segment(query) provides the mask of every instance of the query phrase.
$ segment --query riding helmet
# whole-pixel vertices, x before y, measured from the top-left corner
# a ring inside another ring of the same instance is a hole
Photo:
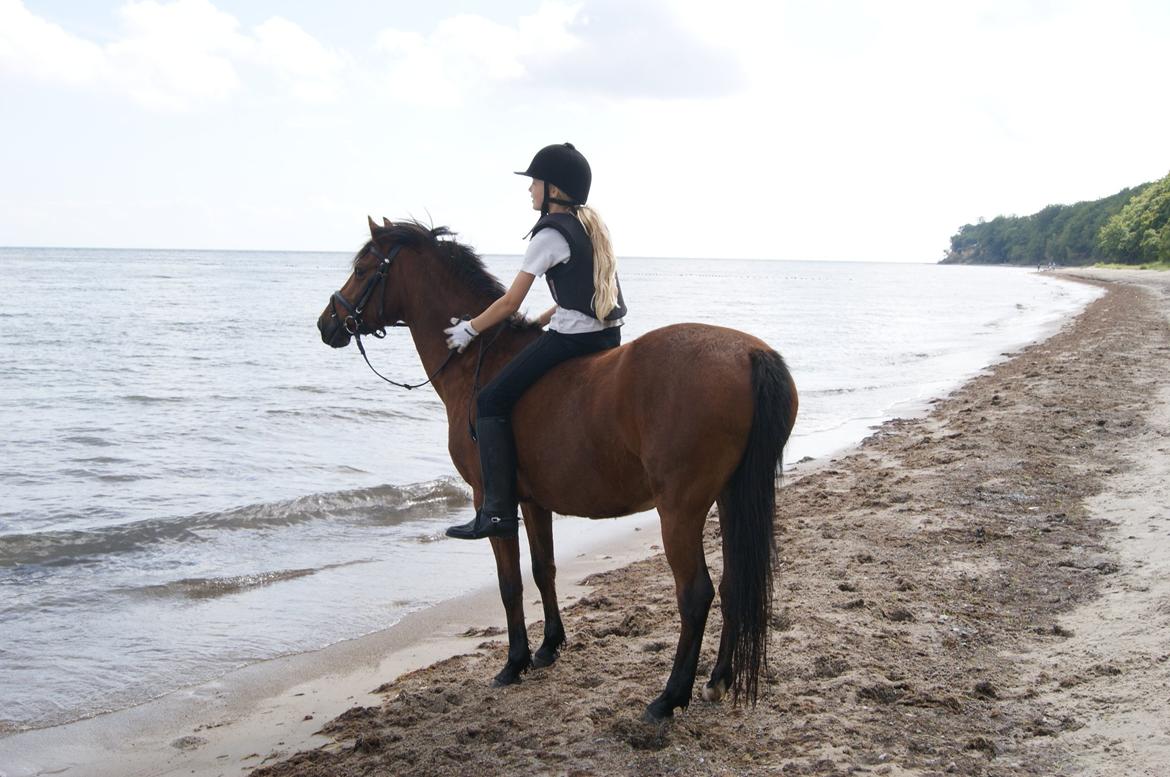
[[[528,176],[555,185],[573,200],[575,204],[586,204],[591,184],[591,171],[588,161],[571,143],[548,145],[538,151],[525,171],[517,171],[516,174]]]

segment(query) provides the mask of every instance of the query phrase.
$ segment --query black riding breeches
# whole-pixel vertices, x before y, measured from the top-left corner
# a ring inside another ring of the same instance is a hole
[[[515,404],[527,389],[549,370],[568,359],[616,347],[621,341],[620,327],[611,327],[600,331],[577,334],[563,334],[553,331],[547,331],[513,358],[479,393],[477,401],[478,418],[507,417]]]

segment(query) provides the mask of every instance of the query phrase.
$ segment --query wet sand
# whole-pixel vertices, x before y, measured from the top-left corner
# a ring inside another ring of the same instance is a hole
[[[320,650],[258,663],[215,680],[190,687],[135,707],[60,726],[0,737],[0,777],[30,777],[34,775],[75,775],[87,777],[214,777],[243,774],[262,763],[272,762],[300,750],[332,743],[332,739],[319,733],[322,723],[354,706],[379,703],[381,697],[371,691],[388,679],[474,649],[500,630],[504,620],[497,587],[485,580],[481,589],[411,614],[390,628]],[[660,552],[656,515],[640,514],[598,525],[584,519],[558,519],[562,601],[570,603],[591,590],[573,582]],[[536,591],[530,574],[526,573],[526,589]]]
[[[678,626],[671,579],[652,526],[607,550],[560,561],[560,589],[569,643],[554,667],[529,672],[521,685],[493,690],[489,680],[504,663],[503,612],[492,588],[416,616],[385,633],[317,653],[269,663],[235,678],[231,688],[209,684],[171,702],[127,711],[116,727],[101,719],[24,738],[25,754],[52,747],[52,772],[65,774],[444,775],[478,774],[629,775],[881,774],[890,775],[1161,775],[1170,754],[1170,531],[1170,278],[1150,274],[1082,271],[1108,282],[1109,292],[1053,337],[1020,352],[937,403],[925,418],[890,421],[860,446],[831,461],[800,464],[779,495],[780,558],[767,681],[757,707],[705,703],[697,691],[689,708],[661,727],[638,722],[644,705],[660,691],[670,668]],[[713,663],[720,623],[716,600],[700,660],[700,685]],[[717,581],[721,567],[717,518],[708,525],[708,562]],[[18,763],[0,763],[0,775],[48,773],[48,761],[23,773]],[[535,588],[528,583],[529,614],[539,613]],[[535,645],[543,624],[529,623]]]

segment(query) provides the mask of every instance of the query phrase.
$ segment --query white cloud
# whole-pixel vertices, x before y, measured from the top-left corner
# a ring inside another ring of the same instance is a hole
[[[266,20],[251,34],[241,31],[238,20],[205,0],[189,0],[128,2],[118,10],[123,32],[105,46],[78,37],[28,11],[20,0],[0,0],[0,70],[56,83],[97,86],[127,96],[145,107],[180,112],[226,101],[249,86],[244,80],[255,71],[273,74],[284,90],[300,100],[317,101],[328,99],[338,92],[347,61],[344,56],[327,48],[293,22],[277,17]]]
[[[680,23],[679,14],[666,3],[649,0],[630,2],[626,0],[589,0],[569,22],[567,32],[576,39],[578,46],[557,50],[548,56],[528,61],[533,79],[538,85],[620,98],[705,98],[725,96],[737,92],[746,81],[739,59],[731,49],[715,45]]]
[[[225,100],[242,86],[232,58],[248,50],[250,42],[237,31],[238,23],[234,17],[219,11],[206,0],[181,0],[165,5],[149,0],[127,3],[120,12],[128,32],[125,37],[108,45],[105,50],[117,86],[148,107],[182,110],[195,105]]]
[[[103,51],[96,44],[76,38],[60,27],[29,12],[19,0],[0,0],[0,71],[30,76],[34,78],[71,84],[81,84],[93,82],[101,78],[107,65]]]
[[[293,22],[274,16],[256,28],[256,42],[253,55],[256,62],[281,78],[296,97],[313,102],[325,101],[335,97],[340,90],[343,74],[350,63],[345,56],[326,47]]]
[[[681,23],[674,11],[658,0],[624,3],[613,0],[547,1],[532,12],[506,24],[466,12],[443,19],[428,33],[387,28],[375,35],[375,48],[383,61],[363,71],[347,53],[330,49],[292,21],[275,16],[246,31],[236,17],[206,0],[129,0],[117,12],[122,28],[108,42],[89,41],[29,11],[20,0],[0,0],[0,70],[56,83],[101,87],[155,110],[187,111],[225,102],[242,93],[264,93],[263,76],[273,76],[278,91],[309,103],[335,99],[348,83],[386,82],[393,97],[430,105],[453,105],[466,97],[507,91],[517,101],[535,93],[618,98],[699,98],[722,95],[737,90],[743,80],[739,59]]]
[[[540,50],[545,34],[565,40],[564,24],[575,11],[568,7],[550,4],[543,7],[537,15],[523,19],[514,27],[497,23],[477,15],[462,14],[441,21],[429,35],[386,28],[377,34],[376,47],[385,58],[388,85],[394,96],[425,104],[444,104],[475,93],[485,87],[503,82],[514,82],[525,77],[528,71],[523,61],[527,52]]]
[[[622,3],[615,0],[590,0],[576,3],[545,2],[534,12],[507,26],[476,15],[463,14],[441,21],[430,34],[386,28],[377,35],[377,46],[386,58],[387,79],[395,95],[438,105],[488,90],[533,90],[606,97],[663,99],[719,96],[736,91],[744,81],[739,61],[729,50],[711,44],[680,23],[666,5],[655,0]]]

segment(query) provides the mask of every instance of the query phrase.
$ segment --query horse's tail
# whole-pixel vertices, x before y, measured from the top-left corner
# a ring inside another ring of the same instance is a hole
[[[761,668],[767,667],[767,631],[771,617],[773,572],[776,561],[775,531],[776,481],[784,448],[795,420],[797,397],[790,374],[781,356],[773,350],[754,350],[750,354],[753,401],[753,421],[743,457],[720,497],[720,518],[724,541],[724,605],[734,624],[734,651],[732,655],[732,692],[734,704],[742,692],[755,704]]]

